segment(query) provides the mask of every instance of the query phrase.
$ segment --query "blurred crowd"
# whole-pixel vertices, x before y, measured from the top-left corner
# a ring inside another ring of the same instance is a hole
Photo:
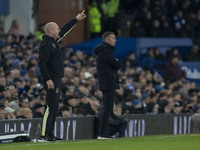
[[[169,61],[171,65],[176,67],[175,72],[170,69],[170,65],[163,67],[164,71],[164,75],[162,76],[156,71],[147,66],[143,67],[139,65],[134,53],[130,53],[127,58],[122,59],[122,66],[119,72],[120,78],[120,89],[116,90],[116,94],[114,111],[117,115],[134,114],[145,114],[149,113],[153,114],[164,113],[192,113],[200,111],[200,91],[194,82],[190,82],[186,80],[185,81],[186,73],[178,66],[179,56],[174,54]],[[23,37],[7,34],[1,34],[1,41],[5,45],[1,45],[0,52],[1,56],[0,63],[0,119],[34,118],[41,118],[43,115],[45,107],[45,91],[42,83],[42,79],[37,65],[38,51],[39,40],[38,42],[33,35],[22,38]],[[63,51],[64,52],[63,57],[65,66],[64,73],[64,77],[62,80],[62,91],[60,95],[59,106],[58,117],[68,117],[90,115],[96,115],[101,104],[102,94],[97,88],[96,71],[96,61],[94,56],[84,54],[80,51],[75,52],[69,48],[64,48]],[[151,54],[152,59],[156,58],[152,49],[151,49],[146,52],[154,54]],[[147,54],[141,58],[145,59],[149,56]]]
[[[186,55],[180,56],[178,47],[173,47],[165,54],[160,53],[159,48],[148,48],[146,53],[137,60],[134,53],[130,53],[127,57],[122,60],[122,65],[119,74],[120,89],[116,90],[115,105],[113,110],[116,115],[137,114],[158,114],[162,113],[166,114],[175,113],[175,114],[200,112],[200,88],[193,82],[185,80],[186,74],[181,68],[178,63],[180,61],[200,61],[199,49],[198,45],[193,45]],[[32,118],[42,118],[46,106],[45,97],[45,91],[42,84],[42,80],[37,63],[38,55],[38,48],[40,43],[41,33],[40,38],[31,34],[25,37],[19,26],[17,20],[14,20],[8,33],[4,32],[3,28],[0,28],[0,120],[9,119]],[[59,99],[59,108],[57,113],[57,117],[69,117],[94,115],[98,114],[101,105],[102,93],[97,89],[96,60],[92,54],[85,54],[80,51],[76,51],[66,46],[63,50],[63,57],[65,67],[61,93]],[[167,22],[173,29],[173,34],[180,36],[182,31],[188,31],[184,28],[196,29],[190,26],[188,19],[194,19],[200,24],[196,14],[199,12],[199,0],[190,1],[188,0],[181,1],[177,0],[163,1],[154,1],[153,5],[148,0],[144,0],[137,4],[143,8],[138,7],[136,15],[135,22],[139,22],[139,28],[146,28],[140,31],[153,32],[155,29],[149,30],[145,26],[154,22],[159,22],[163,25]],[[156,36],[165,34],[151,34],[146,32],[144,36]],[[152,21],[140,22],[145,20],[144,18],[150,16]],[[168,15],[175,19],[177,14],[177,21],[168,20]],[[139,30],[135,30],[133,26],[132,30],[135,35]],[[193,32],[189,32],[197,35],[199,28]],[[126,8],[128,14],[132,9]],[[181,21],[179,15],[182,10],[182,14]],[[135,27],[138,23],[133,23]],[[155,31],[163,31],[159,29]]]
[[[135,13],[136,13],[135,17],[132,22],[131,32],[131,36],[154,37],[190,37],[194,39],[200,36],[200,31],[199,27],[200,23],[200,1],[198,0],[168,0],[170,1],[162,0],[157,0],[153,1],[149,0],[143,0],[143,1],[139,6]]]
[[[92,38],[94,37],[94,33],[99,33],[111,29],[119,36],[142,37],[189,37],[193,39],[197,43],[199,43],[200,35],[200,0],[120,0],[90,0],[89,14],[88,17],[90,26],[95,28],[90,28]],[[101,24],[101,29],[95,30],[98,25],[99,28]],[[95,35],[99,37],[99,34]],[[94,16],[96,19],[94,20]]]

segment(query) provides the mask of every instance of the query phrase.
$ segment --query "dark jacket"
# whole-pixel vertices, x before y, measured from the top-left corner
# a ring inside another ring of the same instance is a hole
[[[64,75],[64,68],[62,52],[59,46],[58,41],[64,37],[73,27],[77,22],[77,18],[73,19],[60,29],[60,38],[55,40],[54,38],[47,36],[49,35],[44,35],[39,48],[39,54],[38,65],[39,67],[44,81],[46,81],[50,79],[58,79],[63,77]]]
[[[164,78],[167,82],[167,80],[174,81],[181,80],[185,78],[186,78],[186,74],[181,68],[179,65],[173,65],[170,63],[168,67],[165,68],[164,73]]]
[[[118,76],[117,72],[120,67],[120,62],[114,57],[114,53],[115,47],[112,46],[106,43],[102,43],[95,48],[94,52],[96,56],[97,66],[98,82],[99,90],[108,90],[119,89]]]
[[[43,114],[39,112],[36,112],[36,110],[33,114],[33,118],[42,118],[43,116]]]

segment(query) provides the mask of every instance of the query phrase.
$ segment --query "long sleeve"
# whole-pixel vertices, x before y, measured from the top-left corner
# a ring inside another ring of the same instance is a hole
[[[60,29],[60,35],[59,33],[60,37],[60,38],[55,41],[59,42],[61,40],[62,40],[63,37],[71,31],[77,22],[77,19],[75,18],[71,20]]]

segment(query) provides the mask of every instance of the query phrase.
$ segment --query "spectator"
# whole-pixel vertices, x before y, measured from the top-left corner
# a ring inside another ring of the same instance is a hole
[[[164,21],[161,27],[162,37],[174,37],[175,36],[173,28],[171,27],[168,21]]]
[[[186,21],[186,20],[184,16],[182,11],[180,10],[179,9],[176,13],[176,14],[173,19],[174,20],[174,24],[176,35],[179,35],[177,36],[181,37],[181,33],[183,29],[184,25],[185,27]]]
[[[178,60],[182,60],[181,55],[180,55],[178,47],[173,47],[166,52],[166,57],[169,62],[171,58],[175,56],[176,56],[180,59]]]
[[[131,37],[146,37],[147,35],[147,33],[144,27],[142,26],[140,21],[138,20],[136,20],[132,22],[131,25],[130,33]]]
[[[148,48],[146,54],[144,54],[143,59],[143,64],[144,68],[146,68],[152,70],[154,67],[156,63],[154,52],[152,48]]]
[[[107,10],[107,21],[108,25],[107,27],[107,31],[114,31],[112,32],[116,33],[116,16],[119,10],[118,11],[120,0],[108,0],[106,4]]]
[[[12,34],[16,36],[18,36],[22,35],[21,30],[19,26],[19,24],[17,20],[13,20],[10,28],[8,32],[8,33],[12,35]]]
[[[17,103],[17,99],[14,100],[9,103],[9,106],[16,111],[14,111],[15,119],[23,118],[21,116],[21,114],[19,104]]]
[[[6,89],[4,86],[0,85],[0,100],[2,100],[5,96],[6,91],[5,93]]]
[[[9,103],[8,99],[4,99],[3,102],[3,106],[6,107],[4,108],[9,107]]]
[[[0,120],[5,120],[6,118],[6,113],[3,107],[0,107]]]
[[[27,98],[22,98],[20,102],[20,107],[23,108],[29,108],[29,102]]]
[[[35,36],[37,40],[41,41],[42,39],[43,34],[44,36],[44,26],[46,25],[42,24],[39,24],[38,27],[37,31],[35,32]]]
[[[123,113],[128,114],[142,114],[146,113],[146,110],[144,102],[140,101],[136,95],[129,95],[123,105],[122,108]]]
[[[98,107],[100,106],[99,101],[94,100],[90,100],[90,102],[86,104],[83,105],[83,115],[89,115],[87,116],[92,115],[96,115],[98,112]]]
[[[180,114],[183,110],[183,105],[181,101],[176,101],[178,102],[175,102],[173,110],[173,113],[178,114]]]
[[[154,52],[155,58],[158,62],[159,61],[165,62],[166,58],[165,58],[164,54],[161,53],[159,47],[155,47],[153,48]]]
[[[158,70],[163,70],[166,64],[166,60],[165,55],[161,53],[159,48],[157,47],[153,48],[154,51],[154,55],[157,62],[156,61],[155,68]]]
[[[183,61],[195,62],[199,62],[200,60],[199,48],[198,45],[193,45],[190,50],[190,51],[187,52],[183,57]]]
[[[21,108],[20,110],[22,117],[22,118],[31,119],[33,118],[32,110],[29,108]]]
[[[44,107],[42,104],[38,103],[39,104],[35,104],[33,114],[33,118],[42,118],[43,117],[45,108]]]
[[[16,110],[17,112],[20,108],[18,102],[17,104],[17,99],[12,99],[12,100],[9,104],[9,105],[11,108]]]
[[[167,114],[171,113],[171,109],[169,105],[169,102],[166,100],[164,100],[160,102],[159,105],[158,113],[162,113]]]
[[[150,33],[148,32],[150,27],[152,26],[152,12],[147,9],[146,7],[142,8],[144,9],[144,13],[143,11],[144,15],[145,16],[140,19],[141,21],[141,26],[144,27],[144,28],[146,32],[146,36],[150,36],[148,34]]]
[[[161,37],[162,35],[160,28],[160,24],[159,20],[153,20],[151,29],[149,31],[149,36],[152,37]]]
[[[4,87],[3,86],[5,87],[6,85],[6,80],[4,76],[0,76],[0,86]]]
[[[101,14],[98,9],[96,0],[92,0],[90,6],[89,4],[88,16],[90,31],[90,38],[92,38],[99,37],[101,32]]]
[[[124,70],[131,69],[131,68],[138,69],[139,65],[138,66],[138,62],[134,53],[132,52],[130,52],[127,57],[128,58],[124,58],[123,63],[122,69]]]
[[[18,91],[15,85],[16,84],[11,84],[6,86],[7,88],[7,92],[11,94],[11,97],[18,97]]]
[[[123,102],[124,96],[124,89],[122,88],[118,89],[117,88],[116,93],[115,104],[119,104],[119,103]],[[123,80],[122,82],[124,82]],[[120,81],[119,80],[119,82],[120,82]]]
[[[160,19],[161,18],[163,14],[163,10],[161,8],[161,3],[160,5],[161,1],[159,0],[154,0],[156,1],[153,1],[152,8],[151,12],[152,10],[152,15],[154,18],[155,19]]]
[[[179,61],[178,57],[177,56],[173,56],[175,57],[171,58],[170,63],[165,69],[164,73],[164,77],[165,81],[174,81],[181,80],[186,78],[186,74],[181,68],[178,63]]]
[[[147,106],[147,113],[154,114],[158,114],[159,105],[153,102],[150,102]]]
[[[173,16],[179,8],[179,2],[176,0],[169,0],[171,1],[167,1],[168,14],[171,19]]]
[[[80,102],[80,101],[76,95],[72,96],[74,95],[69,96],[67,97],[67,101],[66,105],[70,106],[72,109],[72,113],[75,113],[76,106],[77,108],[78,106]]]
[[[194,101],[190,99],[186,99],[184,102],[183,107],[183,111],[181,112],[186,113],[193,113],[194,112],[194,108],[195,102]]]
[[[60,109],[60,111],[61,115],[60,113],[61,117],[73,117],[76,115],[72,113],[72,108],[69,106],[64,105],[64,107],[63,105]]]
[[[14,112],[16,111],[10,107],[5,107],[5,109],[6,115],[8,119],[15,119],[16,117]]]

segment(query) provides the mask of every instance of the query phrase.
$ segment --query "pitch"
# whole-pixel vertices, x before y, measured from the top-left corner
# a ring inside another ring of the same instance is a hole
[[[191,134],[189,135],[168,135],[146,136],[142,137],[124,138],[117,139],[101,140],[95,140],[97,139],[89,140],[82,140],[68,141],[57,142],[35,143],[19,143],[1,144],[0,147],[1,150],[199,150],[200,148],[200,134]]]

